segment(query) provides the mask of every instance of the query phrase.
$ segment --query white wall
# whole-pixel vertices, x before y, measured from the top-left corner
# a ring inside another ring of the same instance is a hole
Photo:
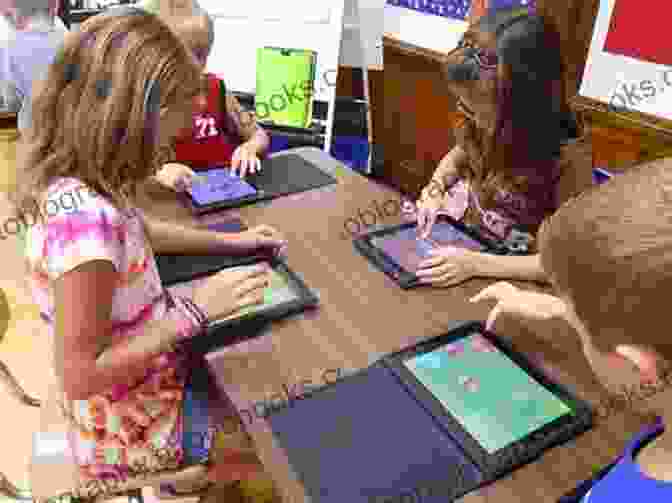
[[[315,99],[331,102],[336,87],[325,82],[324,75],[329,82],[335,82],[341,42],[344,5],[344,0],[247,0],[232,2],[223,2],[219,0],[199,0],[201,6],[211,14],[214,19],[216,33],[215,44],[209,59],[207,70],[225,77],[228,87],[236,91],[254,93],[256,85],[256,51],[258,47],[271,46],[313,50],[317,52],[316,87]]]
[[[587,58],[579,94],[610,105],[615,108],[624,107],[630,111],[637,111],[672,121],[672,67],[607,52],[603,50],[615,4],[614,0],[601,1],[596,20],[591,43]],[[634,87],[634,100],[628,92],[632,93]]]
[[[416,11],[387,4],[384,7],[384,33],[397,39],[421,47],[440,52],[447,52],[453,49],[466,29],[467,23],[463,21],[431,15]]]
[[[384,0],[345,0],[344,29],[341,50],[340,65],[352,67],[361,67],[366,66],[373,69],[383,69],[382,37],[383,29],[383,18]]]

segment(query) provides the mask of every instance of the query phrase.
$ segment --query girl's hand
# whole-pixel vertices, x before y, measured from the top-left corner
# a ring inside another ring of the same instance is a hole
[[[248,141],[240,145],[233,153],[231,166],[232,172],[235,176],[238,170],[240,178],[244,177],[249,173],[259,172],[261,169],[261,164],[259,159],[257,156],[257,150],[253,143]]]
[[[177,163],[169,163],[164,165],[160,171],[155,176],[156,180],[163,185],[177,192],[183,192],[191,188],[192,184],[200,178],[195,172],[185,165]]]
[[[528,320],[549,320],[555,318],[565,318],[565,304],[561,299],[551,295],[521,290],[507,282],[498,282],[487,287],[470,299],[470,302],[478,302],[484,300],[496,300],[497,303],[489,315],[486,324],[486,329],[491,330],[500,314],[506,313]]]
[[[263,303],[264,295],[264,290],[269,284],[269,271],[266,265],[257,265],[248,269],[223,271],[207,279],[202,286],[197,287],[194,297],[194,302],[203,309],[210,319],[222,318],[231,315],[243,308]]]
[[[281,233],[269,226],[260,225],[239,233],[239,237],[236,246],[239,250],[247,252],[265,251],[269,251],[275,256],[285,256],[287,248],[287,243]]]
[[[477,272],[476,264],[478,259],[478,254],[469,250],[461,249],[450,246],[446,246],[429,251],[433,257],[423,261],[419,265],[416,275],[420,278],[421,283],[439,287],[444,287],[453,286],[463,282],[475,276]]]
[[[421,198],[416,202],[417,214],[417,225],[419,236],[424,239],[428,237],[436,220],[438,211],[441,209],[443,201],[443,193],[436,182],[432,182],[422,190]]]

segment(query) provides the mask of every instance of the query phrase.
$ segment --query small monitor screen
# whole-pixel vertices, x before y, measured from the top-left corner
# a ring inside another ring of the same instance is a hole
[[[404,364],[418,380],[486,451],[491,454],[527,436],[535,431],[572,411],[563,401],[529,375],[481,334],[476,332],[455,342],[445,345],[430,352],[407,359]]]
[[[201,180],[195,180],[189,191],[191,197],[194,202],[199,205],[205,205],[239,199],[257,194],[257,190],[251,185],[242,179],[230,173],[229,169],[214,169],[197,174]]]
[[[225,318],[220,319],[225,320],[235,319],[245,315],[260,312],[298,299],[299,295],[296,290],[292,287],[290,280],[285,274],[276,270],[271,270],[270,285],[264,290],[264,300],[262,304],[246,307]],[[242,270],[248,269],[258,266],[256,265],[250,265],[234,267],[227,269],[227,271]]]
[[[417,227],[410,227],[393,234],[372,238],[371,242],[404,269],[409,272],[415,272],[422,261],[430,257],[430,253],[432,249],[448,245],[475,251],[483,251],[485,247],[453,226],[448,223],[439,221],[435,223],[429,236],[425,239],[419,239]]]

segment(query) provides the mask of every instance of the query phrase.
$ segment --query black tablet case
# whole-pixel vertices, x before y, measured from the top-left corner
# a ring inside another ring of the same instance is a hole
[[[282,155],[262,161],[262,168],[260,172],[251,174],[245,177],[246,181],[256,188],[258,192],[256,195],[237,200],[225,201],[201,206],[197,205],[186,196],[189,200],[189,205],[195,213],[200,214],[252,204],[261,201],[310,190],[337,183],[337,179],[310,163],[300,156],[295,154]]]
[[[402,501],[401,496],[428,503],[452,501],[534,459],[521,456],[506,470],[502,468],[485,474],[455,439],[457,435],[442,428],[421,402],[404,387],[395,372],[386,366],[384,358],[371,366],[341,380],[313,391],[308,397],[290,404],[279,410],[270,411],[267,419],[279,445],[284,449],[291,465],[310,496],[321,503],[366,503],[392,501]],[[591,423],[583,418],[545,444],[544,449],[568,440],[589,428]]]
[[[274,157],[262,162],[262,170],[245,178],[259,190],[263,191],[267,198],[273,198],[314,189],[337,183],[337,179],[310,163],[300,156],[295,154],[289,154],[281,156]]]

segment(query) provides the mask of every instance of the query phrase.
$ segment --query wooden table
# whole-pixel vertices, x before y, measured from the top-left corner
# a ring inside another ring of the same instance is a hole
[[[395,193],[347,170],[320,150],[308,148],[294,150],[329,172],[337,172],[340,184],[238,210],[249,225],[265,223],[283,231],[289,242],[288,264],[322,297],[320,310],[274,323],[266,335],[242,344],[230,352],[230,373],[227,377],[233,401],[241,409],[256,401],[283,392],[283,385],[290,387],[303,381],[319,382],[323,373],[330,369],[363,368],[383,354],[411,344],[418,339],[441,334],[454,320],[485,319],[491,305],[472,305],[466,300],[488,283],[476,279],[454,288],[402,290],[355,252],[350,240],[343,237],[343,224],[346,219],[371,206],[374,201],[399,200]],[[593,430],[566,444],[546,452],[542,458],[488,487],[464,496],[463,503],[552,502],[590,475],[595,465],[606,465],[618,455],[627,440],[641,426],[641,418],[623,413],[597,425]],[[595,403],[606,396],[594,379],[581,350],[577,337],[564,324],[554,323],[525,327],[514,321],[502,319],[496,331],[512,336],[515,346],[541,362],[565,384],[578,391],[579,395]],[[248,428],[259,450],[260,457],[288,503],[302,503],[309,500],[264,420],[255,418]],[[222,218],[220,214],[199,223],[167,192],[155,189],[144,194],[140,202],[147,212],[165,218],[173,218],[196,225]],[[399,221],[400,216],[380,220],[386,224]]]

